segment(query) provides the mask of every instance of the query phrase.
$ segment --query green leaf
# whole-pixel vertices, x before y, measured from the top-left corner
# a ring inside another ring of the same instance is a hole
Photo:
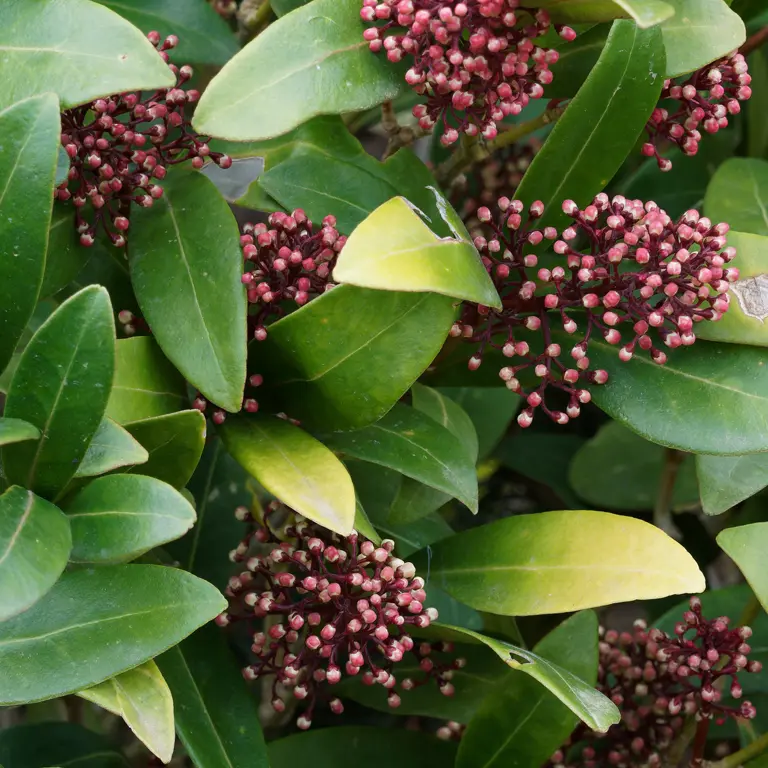
[[[592,730],[603,732],[620,721],[620,713],[617,706],[591,685],[540,655],[499,640],[488,637],[467,629],[445,625],[434,625],[438,631],[446,631],[454,635],[456,639],[471,638],[488,646],[511,668],[529,675],[553,694]]]
[[[355,530],[363,536],[378,545],[381,541],[381,538],[368,517],[359,499],[356,499],[356,511],[354,523]]]
[[[106,415],[122,425],[133,422],[175,412],[188,405],[186,386],[184,379],[166,358],[152,337],[144,336],[118,340],[116,346],[115,377]]]
[[[581,205],[585,205],[605,187],[631,150],[658,100],[663,82],[664,51],[658,26],[642,31],[631,21],[615,21],[597,64],[548,137],[543,148],[536,156],[516,193],[517,198],[526,201],[542,200],[547,209],[542,220],[556,227],[566,219],[561,209],[562,201],[571,198]]]
[[[33,425],[20,419],[0,417],[0,445],[4,445],[31,440],[38,440],[41,434],[39,429]]]
[[[151,660],[102,683],[77,694],[83,698],[89,700],[123,718],[136,737],[146,745],[148,749],[165,763],[170,762],[175,742],[174,719],[174,706],[171,692],[155,662]]]
[[[759,453],[741,456],[722,456],[696,455],[696,467],[703,511],[709,515],[717,515],[727,511],[740,502],[750,497],[768,485],[768,453]]]
[[[768,523],[756,523],[727,529],[718,533],[717,542],[729,557],[736,563],[765,610],[768,611],[768,574],[765,567],[765,553],[768,546]]]
[[[278,16],[283,16],[292,11],[302,6],[307,4],[310,0],[272,0],[271,5],[273,9]]]
[[[98,286],[92,286],[79,292],[58,307],[36,332],[23,352],[13,378],[5,405],[5,416],[26,420],[41,430],[41,438],[34,443],[23,443],[3,448],[1,461],[8,482],[21,485],[47,497],[54,497],[73,476],[104,416],[114,373],[115,339],[111,305],[106,290]]]
[[[104,418],[92,439],[84,456],[75,473],[76,478],[97,476],[124,466],[142,464],[147,462],[149,455],[147,451],[128,431],[109,418]]]
[[[66,566],[72,544],[69,521],[57,507],[23,488],[12,486],[0,496],[0,623],[26,610],[52,588]]]
[[[768,161],[755,158],[733,158],[727,160],[718,167],[707,189],[704,207],[705,215],[716,221],[725,221],[736,231],[768,236]]]
[[[0,11],[0,48],[3,52],[0,73],[4,85],[0,107],[28,97],[51,91],[58,95],[63,107],[73,107],[104,95],[142,89],[168,88],[174,86],[175,78],[153,47],[139,30],[112,12],[87,0],[70,0],[65,4],[52,0],[39,0],[32,4],[25,0],[8,0]]]
[[[587,78],[597,62],[606,42],[611,27],[608,23],[597,25],[583,33],[578,35],[574,41],[563,45],[556,45],[559,55],[558,61],[550,67],[553,77],[552,83],[545,86],[545,98],[565,98],[574,97]]]
[[[192,63],[222,66],[239,51],[239,47],[229,26],[209,4],[204,2],[191,3],[186,0],[104,0],[96,0],[125,18],[141,30],[145,31],[156,30],[163,36],[174,34],[179,36],[179,44],[173,51],[174,60],[180,64]]]
[[[473,459],[469,458],[464,447],[449,431],[420,412],[402,404],[397,404],[379,421],[355,432],[335,433],[326,439],[327,446],[348,456],[381,465],[395,470],[424,484],[455,497],[475,513],[477,512],[477,481]]]
[[[195,633],[176,647],[157,658],[157,662],[173,694],[176,705],[176,726],[179,736],[196,768],[268,768],[266,748],[261,730],[256,702],[249,692],[221,631],[213,625],[208,625]]]
[[[648,599],[686,592],[701,592],[705,586],[704,577],[694,560],[683,547],[656,527],[638,519],[601,512],[567,510],[511,517],[457,534],[432,546],[429,566],[432,583],[473,608],[495,614],[522,616],[565,612],[632,600]],[[427,554],[423,552],[413,558],[418,570],[427,570]],[[601,543],[598,551],[593,544],[598,539]]]
[[[354,756],[355,763],[370,768],[390,768],[393,764],[403,768],[445,768],[453,765],[457,744],[438,739],[430,734],[400,729],[396,730],[361,726],[349,726],[314,730],[273,741],[269,745],[269,759],[271,768],[293,768],[311,755],[314,768],[331,768],[348,763],[350,756]]]
[[[390,509],[386,521],[400,528],[405,528],[410,524],[424,517],[434,513],[451,500],[450,495],[407,477],[403,477],[397,494]]]
[[[148,451],[148,461],[136,470],[141,474],[154,477],[167,483],[178,489],[185,487],[193,474],[202,454],[205,445],[206,427],[205,417],[198,410],[187,410],[130,423],[125,428]]]
[[[128,764],[106,737],[89,730],[75,723],[50,721],[42,723],[30,723],[0,730],[0,760],[5,768],[47,768],[54,766],[85,768],[127,768]]]
[[[521,675],[514,675],[495,685],[469,724],[461,740],[456,764],[457,768],[470,768],[481,765],[485,768],[524,768],[543,765],[559,746],[566,742],[578,722],[577,717],[560,701],[534,679]],[[577,678],[594,687],[597,681],[598,653],[598,618],[593,611],[583,611],[567,619],[535,646],[534,652],[566,670]]]
[[[311,429],[353,429],[365,426],[381,418],[405,393],[438,354],[454,321],[455,309],[453,299],[435,294],[415,294],[364,289],[348,286],[339,286],[271,326],[266,341],[252,345],[252,354],[258,355],[259,372],[265,376],[264,393],[272,396],[275,410],[284,410]]]
[[[764,157],[768,151],[768,125],[761,118],[768,108],[768,60],[764,52],[759,48],[748,57],[749,73],[752,79],[750,85],[752,92],[750,103],[747,108],[747,124],[748,142],[747,155],[753,157]]]
[[[0,261],[0,305],[3,309],[0,319],[0,370],[5,368],[35,308],[45,272],[48,226],[51,219],[54,175],[57,159],[60,132],[59,109],[56,97],[50,93],[27,99],[0,109],[0,134],[3,138],[0,148],[0,216],[3,226],[0,236],[0,252],[5,255]],[[0,10],[0,29],[6,29],[2,19],[8,9]],[[8,79],[5,75],[3,91],[8,88]]]
[[[674,0],[538,0],[535,4],[527,2],[523,5],[546,8],[555,23],[575,23],[607,21],[624,16],[634,19],[640,28],[646,28],[660,23],[674,14]]]
[[[196,518],[192,505],[173,487],[154,478],[137,475],[111,475],[93,480],[68,503],[65,509],[71,525],[73,543],[70,561],[77,563],[116,563],[134,559],[155,547],[178,538],[191,528]]]
[[[570,464],[569,477],[571,486],[582,499],[599,508],[608,508],[616,510],[641,510],[652,509],[658,493],[666,459],[664,448],[648,441],[616,422],[610,422],[602,427],[595,436],[578,450]],[[678,510],[698,506],[699,493],[693,456],[687,456],[679,467],[672,496],[672,508]]]
[[[453,237],[441,238],[432,231],[427,223],[404,197],[396,197],[385,203],[368,216],[352,233],[339,256],[333,275],[335,281],[373,289],[437,293],[486,305],[501,308],[501,300],[474,247],[460,231],[455,231]],[[440,194],[434,190],[439,205]]]
[[[742,45],[746,38],[746,30],[743,22],[739,16],[731,10],[723,0],[665,0],[675,8],[675,15],[664,22],[661,26],[666,54],[666,78],[673,77],[697,70],[711,62],[727,55]]]
[[[446,521],[436,513],[431,513],[418,519],[404,523],[376,520],[375,524],[378,531],[395,541],[397,556],[403,558],[408,557],[415,552],[427,547],[437,541],[445,539],[453,535],[454,531]]]
[[[385,57],[372,54],[362,35],[364,26],[360,18],[359,0],[314,0],[309,4],[271,24],[224,67],[208,86],[195,112],[194,127],[202,133],[238,141],[258,140],[283,134],[315,115],[349,112],[365,109],[395,97],[405,86],[401,67],[392,66]]]
[[[0,704],[7,705],[43,700],[82,690],[139,665],[172,646],[226,608],[226,601],[214,587],[184,571],[153,565],[121,565],[65,572],[55,586],[31,608],[19,616],[0,624],[0,660],[4,673],[0,679]],[[46,675],[39,675],[40,659],[46,659]]]
[[[251,416],[235,418],[228,418],[219,429],[225,446],[232,456],[269,492],[302,515],[339,534],[346,535],[352,530],[355,514],[355,497],[353,484],[345,467],[328,448],[306,432],[285,420],[273,417]]]
[[[463,408],[451,399],[435,389],[417,383],[412,386],[413,407],[424,413],[452,433],[465,448],[467,453],[474,462],[478,459],[478,438],[472,421]]]
[[[133,219],[136,231],[131,234],[130,263],[131,279],[140,307],[160,347],[182,374],[212,402],[228,411],[238,412],[242,405],[247,350],[246,295],[241,281],[242,261],[237,223],[229,207],[209,180],[195,171],[179,170],[168,174],[163,184],[164,194],[151,208],[137,211]]]

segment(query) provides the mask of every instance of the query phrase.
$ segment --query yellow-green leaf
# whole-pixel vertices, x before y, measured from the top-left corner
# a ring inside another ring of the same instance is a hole
[[[729,557],[734,561],[741,571],[765,610],[768,611],[768,570],[765,566],[765,554],[768,547],[768,523],[763,522],[726,529],[717,536],[717,542]]]

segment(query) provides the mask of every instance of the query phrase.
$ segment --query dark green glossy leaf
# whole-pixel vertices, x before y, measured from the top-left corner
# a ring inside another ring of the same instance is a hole
[[[330,447],[348,456],[388,467],[458,499],[473,511],[477,512],[477,482],[474,463],[468,456],[464,447],[449,431],[420,412],[402,404],[397,404],[379,421],[363,429],[354,432],[334,433],[326,441]]]
[[[726,221],[734,230],[760,235],[768,235],[768,161],[755,158],[729,158],[717,169],[707,189],[704,207],[705,215],[716,221]]]
[[[213,625],[208,625],[192,635],[179,645],[157,658],[157,662],[174,695],[177,732],[196,768],[265,768],[269,765],[255,701],[250,694],[235,661],[228,648],[223,633]]]
[[[545,87],[545,97],[550,98],[566,98],[575,96],[597,62],[606,42],[611,24],[600,24],[579,35],[573,42],[557,46],[560,57],[556,63],[551,66],[553,77],[553,82]]]
[[[214,10],[210,4],[203,2],[189,2],[185,0],[103,0],[97,0],[129,21],[145,33],[154,30],[165,36],[172,34],[179,36],[179,44],[173,51],[174,60],[179,63],[224,65],[239,49],[233,33],[227,24]]]
[[[736,563],[754,592],[764,609],[768,612],[768,574],[765,567],[765,553],[768,546],[768,523],[756,523],[752,524],[724,529],[717,537],[717,542],[730,558]]]
[[[293,768],[310,754],[315,768],[334,768],[345,763],[352,754],[356,762],[369,768],[390,768],[394,763],[401,768],[443,768],[453,765],[456,748],[455,743],[439,740],[428,733],[358,726],[313,730],[271,742],[269,746],[269,759],[271,768]]]
[[[354,524],[355,530],[364,537],[378,545],[382,540],[366,513],[358,497],[356,498],[356,510]]]
[[[401,528],[437,511],[451,499],[450,495],[407,477],[403,477],[396,497],[393,502],[386,520],[393,525]]]
[[[106,415],[121,424],[133,422],[175,412],[188,405],[186,386],[184,379],[166,358],[152,337],[144,336],[118,340],[116,346],[115,377]]]
[[[205,446],[206,423],[203,414],[196,410],[187,410],[130,423],[125,428],[148,451],[148,461],[141,466],[127,471],[157,478],[179,489],[184,487],[192,476]]]
[[[53,766],[76,766],[76,768],[127,768],[128,763],[106,737],[89,730],[78,724],[67,722],[47,722],[20,725],[0,731],[0,760],[5,768],[49,768]]]
[[[131,279],[142,311],[160,347],[181,373],[211,401],[228,411],[235,412],[241,409],[246,365],[246,295],[241,281],[242,261],[237,224],[229,207],[208,179],[194,171],[180,170],[168,174],[163,184],[165,194],[149,209],[143,209],[134,216],[135,231],[131,235],[130,258]]]
[[[48,699],[84,689],[139,665],[177,643],[201,625],[214,617],[226,607],[226,601],[214,587],[184,571],[153,565],[122,565],[66,572],[49,592],[26,612],[0,625],[0,660],[4,673],[0,681],[0,702],[5,705]],[[46,658],[47,674],[39,675],[40,658]]]
[[[422,552],[413,558],[418,570],[430,569],[432,583],[471,607],[491,613],[517,616],[564,612],[614,603],[704,590],[705,580],[696,563],[684,548],[659,529],[639,519],[599,512],[569,510],[511,517],[457,534],[431,546],[431,553]],[[598,552],[593,545],[598,538],[601,544]]]
[[[129,432],[109,418],[104,418],[101,423],[75,473],[75,477],[90,477],[106,473],[120,467],[145,463],[148,459],[148,452]]]
[[[39,328],[22,354],[11,384],[5,407],[5,416],[26,420],[41,430],[41,438],[33,443],[21,443],[3,448],[2,461],[6,479],[48,497],[54,497],[73,476],[104,416],[114,373],[115,341],[111,306],[106,289],[92,285],[67,300]]]
[[[33,425],[20,419],[0,417],[0,445],[4,445],[19,442],[30,440],[37,440],[40,436],[40,430]]]
[[[65,509],[71,525],[73,545],[70,560],[76,563],[117,563],[134,559],[155,547],[178,538],[191,528],[196,518],[192,505],[173,487],[154,478],[137,475],[111,475],[93,480],[66,505]]]
[[[462,738],[457,759],[457,768],[468,768],[481,765],[485,768],[526,768],[545,764],[554,751],[567,740],[578,721],[576,716],[560,701],[534,679],[521,675],[515,675],[495,685],[470,723]],[[593,687],[597,681],[598,651],[598,622],[594,611],[584,611],[573,616],[557,627],[534,647],[535,653],[558,665]]]
[[[436,390],[417,383],[412,388],[413,407],[422,412],[444,427],[456,437],[464,447],[472,460],[476,462],[478,455],[478,439],[472,420],[462,407],[453,400]]]
[[[547,208],[543,221],[556,226],[566,219],[560,207],[565,199],[572,199],[585,206],[611,179],[633,147],[659,97],[663,81],[664,53],[659,27],[641,30],[631,21],[615,21],[597,64],[550,134],[542,150],[537,154],[516,194],[519,199],[530,202],[541,200]]]
[[[553,20],[559,23],[576,23],[606,21],[621,17],[631,17],[641,27],[653,26],[673,15],[674,11],[671,0],[537,0],[537,2],[523,2],[525,6],[546,8]]]
[[[725,512],[740,502],[750,497],[768,485],[768,453],[759,453],[740,456],[722,456],[696,455],[696,468],[703,510],[706,514],[715,515]]]
[[[15,351],[9,363],[0,376],[0,392],[7,394],[10,387],[11,381],[17,367],[23,351],[35,332],[50,315],[55,310],[57,305],[51,300],[42,300],[38,304],[31,318],[23,332]]]
[[[50,590],[66,566],[72,542],[69,522],[57,507],[23,488],[12,486],[0,496],[0,622],[26,610]]]
[[[433,512],[418,519],[409,521],[405,523],[399,523],[376,519],[374,524],[380,533],[396,542],[396,553],[398,557],[404,558],[436,542],[451,537],[455,533],[448,523],[439,515]]]
[[[648,441],[616,422],[610,422],[601,428],[595,437],[578,450],[570,464],[569,479],[572,487],[580,497],[596,507],[618,510],[637,510],[652,509],[658,493],[666,459],[664,448]],[[699,493],[693,456],[687,456],[679,467],[671,502],[672,508],[678,510],[698,506]]]
[[[5,368],[34,310],[41,287],[45,268],[48,227],[51,218],[54,176],[60,135],[59,108],[57,98],[51,93],[12,104],[0,111],[0,133],[3,137],[0,153],[0,218],[4,223],[0,234],[0,253],[5,254],[0,262],[0,370]],[[3,21],[4,10],[0,10],[0,27],[4,26]],[[8,77],[2,77],[6,88]]]
[[[763,50],[757,49],[748,57],[752,94],[747,110],[748,155],[752,157],[765,157],[768,152],[768,124],[760,118],[768,109],[768,60]]]
[[[264,392],[273,397],[275,408],[285,411],[311,429],[356,429],[380,419],[403,395],[437,355],[455,318],[454,300],[437,294],[414,294],[363,289],[352,286],[339,286],[271,326],[266,341],[252,344],[252,355],[265,379]]]
[[[340,113],[365,109],[395,96],[405,87],[401,68],[389,64],[385,57],[372,54],[362,36],[364,27],[359,15],[360,6],[357,0],[314,0],[307,5],[272,24],[231,61],[208,86],[196,110],[194,124],[199,132],[232,140],[245,141],[274,137],[290,130],[315,115]],[[290,39],[291,45],[286,48],[285,41]]]
[[[64,4],[55,0],[40,0],[32,4],[25,0],[6,0],[0,12],[0,48],[3,52],[0,73],[4,86],[0,99],[0,107],[48,91],[55,92],[65,108],[91,101],[99,96],[133,90],[174,86],[175,79],[154,48],[139,30],[112,12],[87,0],[69,0]]]
[[[44,297],[52,296],[62,290],[73,281],[92,258],[108,258],[105,248],[99,239],[90,248],[80,245],[79,236],[75,228],[75,214],[72,206],[63,202],[55,201],[48,236],[47,254],[43,279],[40,295]]]
[[[304,516],[342,535],[347,535],[352,530],[355,514],[355,496],[353,484],[345,467],[327,447],[306,432],[285,420],[274,417],[249,416],[227,419],[219,430],[227,450],[266,490]]]

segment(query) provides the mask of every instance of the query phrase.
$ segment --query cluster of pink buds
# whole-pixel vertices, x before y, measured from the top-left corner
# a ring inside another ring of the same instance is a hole
[[[92,246],[99,225],[103,228],[115,246],[122,247],[126,241],[131,203],[147,208],[164,193],[158,182],[165,177],[168,167],[189,160],[194,168],[201,168],[207,157],[224,169],[233,163],[227,155],[210,151],[206,138],[195,134],[185,116],[185,106],[200,98],[197,90],[181,88],[192,76],[193,70],[188,66],[177,67],[169,63],[169,67],[177,78],[177,84],[169,89],[162,89],[143,101],[140,93],[124,93],[98,99],[91,103],[64,111],[61,116],[61,143],[70,159],[70,167],[67,178],[55,191],[55,197],[61,201],[71,200],[77,209],[76,225],[82,246]],[[177,45],[178,39],[173,34],[161,42],[160,34],[153,31],[146,36],[158,49],[159,54],[167,63],[169,50]],[[84,214],[87,203],[94,210],[90,220]]]
[[[736,256],[735,248],[725,248],[728,224],[715,224],[692,209],[674,221],[654,203],[599,194],[583,211],[570,199],[561,208],[575,221],[560,234],[552,227],[534,228],[545,207],[537,200],[526,211],[520,201],[500,198],[497,217],[486,206],[477,211],[478,220],[492,233],[490,237],[477,236],[474,241],[504,304],[500,311],[468,303],[450,333],[480,346],[468,362],[470,370],[478,369],[488,348],[498,349],[511,361],[498,372],[508,388],[526,398],[527,407],[517,416],[520,427],[530,426],[537,407],[560,425],[579,415],[581,405],[592,399],[584,383],[603,384],[609,379],[606,370],[590,370],[589,343],[596,336],[619,348],[618,358],[626,363],[639,351],[646,351],[656,364],[665,364],[668,355],[654,344],[653,331],[669,349],[695,343],[695,323],[719,319],[729,306],[728,287],[738,279],[738,270],[726,266]],[[527,272],[538,265],[538,257],[528,249],[550,240],[555,254],[564,258],[564,265],[539,268],[534,278]],[[566,411],[550,410],[543,399],[548,386],[564,391],[569,399]],[[553,339],[553,318],[562,328],[561,342],[580,331],[579,340],[563,345]],[[533,373],[534,386],[526,390],[519,378],[522,372]],[[531,332],[535,332],[542,342],[531,348]],[[568,366],[560,359],[565,351],[572,358]]]
[[[338,255],[346,242],[346,237],[338,233],[335,216],[329,215],[323,219],[321,228],[315,229],[303,210],[297,209],[289,215],[282,212],[271,213],[266,224],[245,224],[241,240],[245,269],[242,279],[247,288],[248,301],[255,307],[249,317],[251,335],[258,341],[263,341],[267,335],[266,323],[271,319],[278,319],[286,312],[280,303],[287,300],[301,306],[333,287],[330,277]]]
[[[677,110],[672,112],[666,107],[658,106],[653,112],[646,126],[649,141],[643,145],[642,152],[649,157],[655,157],[661,171],[670,171],[673,162],[659,154],[658,145],[661,140],[667,140],[679,146],[683,153],[689,156],[696,155],[702,136],[700,126],[706,133],[713,134],[728,126],[728,116],[738,114],[741,110],[740,102],[748,100],[752,94],[747,62],[742,54],[735,52],[682,79],[665,81],[660,98],[660,103],[678,101]]]
[[[362,20],[370,25],[363,34],[373,52],[385,51],[389,60],[396,63],[409,56],[413,62],[405,77],[406,81],[418,93],[426,96],[427,103],[415,106],[412,112],[423,129],[430,130],[440,120],[442,124],[442,144],[447,147],[457,141],[460,133],[492,140],[497,134],[497,124],[509,116],[519,114],[530,100],[543,96],[544,86],[552,82],[550,66],[558,60],[558,51],[536,46],[533,41],[550,31],[550,18],[544,9],[534,12],[519,10],[520,0],[363,0]],[[569,42],[576,37],[571,27],[557,26],[560,36]]]
[[[614,702],[621,712],[621,721],[604,733],[594,733],[582,723],[572,735],[570,741],[553,755],[546,768],[596,768],[608,765],[620,768],[656,768],[662,764],[664,754],[682,729],[685,717],[694,716],[697,721],[722,725],[728,717],[750,719],[755,717],[756,709],[749,701],[737,702],[743,696],[738,674],[759,672],[763,666],[757,661],[749,661],[750,646],[746,642],[752,634],[748,627],[730,629],[728,617],[707,620],[703,617],[699,598],[694,597],[672,637],[657,629],[648,630],[644,621],[636,621],[633,632],[601,631],[597,688]]]
[[[466,724],[463,724],[456,721],[448,721],[443,725],[438,728],[435,735],[442,740],[451,741],[460,741],[466,730]]]
[[[242,671],[248,681],[273,675],[272,705],[276,712],[284,712],[288,698],[304,702],[304,709],[297,721],[298,728],[309,729],[318,697],[329,698],[328,706],[335,715],[343,711],[342,701],[327,690],[347,676],[359,676],[364,685],[381,685],[388,691],[387,700],[390,707],[400,706],[400,694],[434,679],[445,696],[453,695],[452,672],[465,664],[463,660],[443,657],[452,651],[451,644],[415,642],[407,632],[408,627],[424,629],[439,617],[435,609],[426,607],[425,581],[416,575],[414,565],[393,556],[394,542],[388,539],[377,545],[354,532],[344,538],[302,519],[275,501],[270,503],[260,525],[245,506],[236,509],[237,518],[254,524],[230,557],[234,562],[245,563],[246,570],[231,579],[226,593],[230,602],[228,611],[217,618],[219,626],[246,621],[252,640],[253,661]],[[393,666],[409,654],[416,656],[423,677],[398,679],[392,672]],[[286,517],[279,530],[273,520]]]

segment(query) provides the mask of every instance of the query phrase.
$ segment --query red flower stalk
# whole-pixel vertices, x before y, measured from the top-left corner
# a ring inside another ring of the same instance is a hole
[[[736,256],[735,248],[725,248],[728,224],[714,224],[692,209],[675,222],[655,204],[600,194],[582,212],[572,200],[563,203],[563,211],[574,219],[574,224],[563,230],[561,239],[554,228],[535,229],[535,222],[545,213],[542,202],[533,202],[524,221],[522,202],[500,197],[495,219],[488,208],[479,208],[478,219],[494,233],[490,238],[475,237],[475,244],[504,304],[501,311],[466,303],[460,320],[450,333],[480,346],[468,363],[472,371],[480,367],[487,347],[500,349],[505,357],[518,358],[513,365],[503,367],[498,373],[508,388],[526,398],[528,406],[518,416],[519,425],[529,426],[538,407],[560,425],[579,415],[580,405],[592,399],[583,383],[602,384],[609,378],[605,370],[590,370],[588,343],[598,333],[611,345],[621,345],[618,358],[628,362],[638,350],[647,351],[656,364],[665,364],[667,355],[653,344],[652,330],[670,349],[695,343],[694,325],[705,320],[718,320],[729,307],[728,285],[738,279],[738,270],[725,266]],[[524,251],[547,240],[553,241],[555,254],[565,257],[565,266],[538,269],[536,283],[526,271],[538,265],[538,256]],[[582,329],[581,338],[570,347],[571,368],[561,361],[562,345],[553,341],[551,320],[555,315],[568,337]],[[543,399],[549,386],[565,391],[570,398],[566,412],[550,410]],[[526,391],[518,376],[524,371],[533,373],[540,383]],[[531,351],[528,332],[541,332],[542,350]]]
[[[207,138],[194,133],[185,114],[185,106],[200,98],[197,90],[181,88],[193,75],[192,67],[168,64],[178,81],[173,88],[160,90],[142,101],[140,93],[124,93],[98,99],[89,104],[64,111],[61,116],[62,126],[61,142],[70,159],[68,178],[55,191],[56,199],[71,200],[77,208],[76,224],[82,246],[93,245],[97,228],[102,226],[114,245],[120,247],[125,245],[132,203],[148,208],[164,193],[158,182],[165,177],[168,167],[189,160],[194,168],[202,168],[206,156],[223,168],[231,167],[229,156],[210,151]],[[178,39],[171,34],[161,43],[158,32],[151,32],[146,36],[158,49],[159,55],[168,63],[168,51],[177,45]],[[88,202],[94,211],[90,221],[83,213]]]
[[[442,144],[447,146],[456,142],[460,133],[492,139],[497,135],[497,124],[510,115],[518,115],[531,99],[542,98],[544,87],[552,81],[550,66],[558,60],[558,51],[537,47],[532,40],[549,32],[550,20],[546,10],[540,9],[532,17],[528,11],[517,12],[520,0],[465,0],[458,2],[443,0],[363,0],[362,19],[372,25],[365,30],[364,36],[373,52],[385,51],[389,61],[396,62],[411,56],[413,64],[404,77],[416,92],[427,97],[427,103],[415,106],[412,112],[423,129],[430,130],[439,120],[442,124]],[[569,27],[557,26],[560,36],[569,41],[575,39],[575,32]]]
[[[665,81],[660,98],[660,105],[670,100],[679,102],[675,112],[659,105],[653,112],[646,126],[649,141],[643,145],[642,152],[649,157],[655,157],[661,171],[670,171],[673,162],[659,154],[658,145],[660,141],[667,140],[677,145],[688,157],[697,154],[702,135],[699,128],[702,124],[706,133],[713,134],[728,126],[728,116],[738,114],[741,110],[740,102],[748,100],[752,94],[747,62],[742,54],[736,52],[693,73],[685,78]]]
[[[382,684],[388,691],[388,706],[399,707],[398,681],[391,669],[410,652],[417,656],[424,678],[399,680],[399,689],[407,691],[434,679],[445,696],[455,693],[451,681],[453,670],[463,666],[464,660],[437,659],[434,654],[452,651],[450,644],[416,643],[407,632],[407,627],[424,628],[437,619],[437,610],[425,607],[424,580],[416,576],[414,565],[393,556],[394,542],[386,539],[378,546],[354,532],[343,538],[307,521],[292,522],[295,514],[277,502],[270,503],[261,526],[257,522],[230,556],[234,562],[245,562],[247,570],[231,579],[226,593],[230,599],[229,611],[216,618],[221,627],[237,621],[246,622],[252,635],[253,662],[242,671],[249,681],[273,674],[272,705],[277,712],[285,711],[287,695],[306,703],[306,709],[297,721],[298,728],[309,729],[317,697],[345,675],[360,676],[364,685]],[[272,518],[287,511],[290,520],[279,537]],[[267,555],[253,555],[250,550],[256,544],[273,545]],[[343,712],[342,700],[332,697],[328,706],[336,714]],[[246,507],[236,509],[238,519],[255,522]]]

